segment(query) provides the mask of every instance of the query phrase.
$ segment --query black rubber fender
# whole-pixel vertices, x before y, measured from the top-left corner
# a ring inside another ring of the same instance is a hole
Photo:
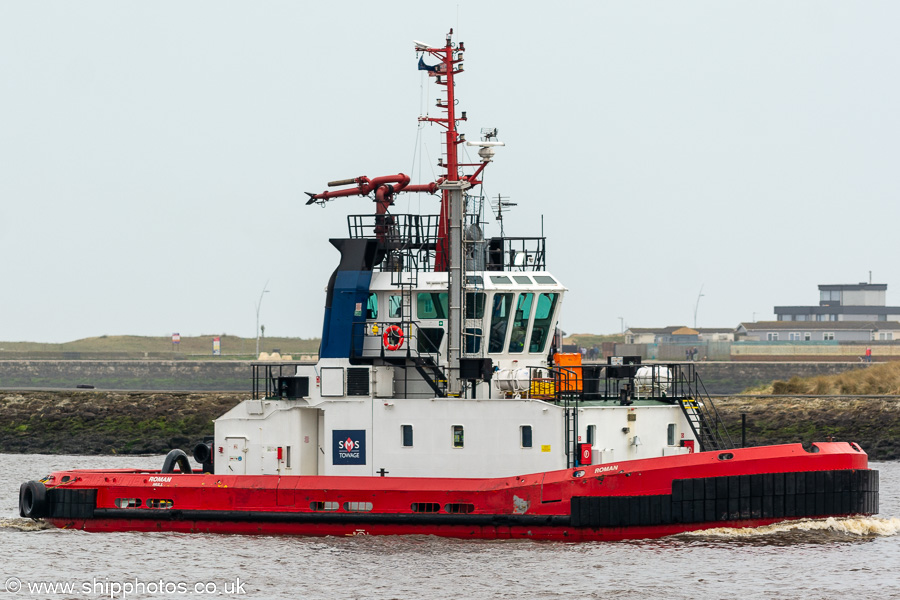
[[[23,483],[20,487],[19,508],[21,517],[35,519],[49,516],[49,506],[46,487],[42,482],[36,481],[30,481]]]
[[[196,462],[201,463],[211,462],[211,458],[212,452],[210,443],[201,442],[196,445],[193,450],[193,457]]]
[[[175,472],[175,467],[178,466],[181,474],[189,474],[193,472],[188,457],[185,452],[180,449],[173,449],[166,455],[161,472],[162,473],[170,474]]]

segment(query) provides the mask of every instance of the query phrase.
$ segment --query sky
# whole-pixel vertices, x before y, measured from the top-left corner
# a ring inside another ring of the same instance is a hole
[[[616,333],[621,328],[695,324],[701,327],[734,327],[743,321],[772,319],[774,305],[817,305],[819,283],[888,283],[887,304],[900,305],[896,234],[900,216],[900,35],[900,3],[868,1],[492,2],[176,2],[3,0],[0,14],[0,341],[62,342],[99,335],[255,335],[257,313],[269,336],[319,337],[325,285],[339,258],[327,238],[346,236],[346,215],[372,212],[373,202],[361,197],[306,207],[304,192],[322,192],[329,180],[405,172],[423,184],[436,178],[440,130],[416,123],[442,93],[416,67],[413,39],[440,46],[451,26],[466,48],[465,72],[457,79],[458,108],[469,115],[459,129],[475,140],[481,127],[498,127],[503,146],[486,172],[482,193],[518,203],[503,221],[508,236],[546,235],[549,269],[569,288],[559,325],[567,332]],[[430,195],[408,195],[397,200],[395,211],[437,212],[438,201]],[[487,236],[500,233],[495,222],[488,223]]]

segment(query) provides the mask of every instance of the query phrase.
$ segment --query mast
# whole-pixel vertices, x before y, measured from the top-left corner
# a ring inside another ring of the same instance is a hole
[[[458,145],[460,141],[456,125],[454,76],[462,71],[462,52],[465,48],[461,42],[459,52],[455,52],[452,42],[452,27],[445,39],[445,46],[441,48],[425,48],[425,52],[439,59],[440,63],[433,68],[437,85],[445,86],[445,102],[438,101],[437,106],[445,111],[446,117],[419,116],[419,121],[439,124],[446,128],[444,154],[446,158],[444,182],[440,184],[442,196],[438,230],[438,240],[435,258],[435,270],[448,272],[448,391],[448,396],[459,396],[461,389],[459,365],[461,353],[463,301],[462,228],[464,209],[463,191],[471,185],[459,179]],[[464,111],[461,119],[466,118]]]
[[[462,64],[465,47],[461,41],[457,46],[452,41],[453,29],[449,30],[443,47],[432,47],[422,42],[415,42],[415,50],[419,56],[418,68],[428,72],[429,77],[434,77],[437,84],[444,87],[444,98],[439,98],[436,105],[446,113],[441,117],[419,116],[417,121],[437,124],[445,128],[442,157],[437,164],[446,172],[434,182],[422,184],[411,184],[409,176],[402,173],[374,178],[364,176],[328,182],[328,187],[355,186],[337,190],[327,190],[317,194],[307,192],[309,199],[306,204],[320,203],[339,197],[374,194],[377,215],[384,215],[393,204],[396,194],[402,192],[422,192],[434,194],[441,189],[441,205],[435,254],[435,271],[448,271],[450,267],[450,190],[441,188],[442,183],[465,181],[469,187],[481,184],[479,177],[491,158],[482,155],[482,162],[474,164],[460,164],[458,156],[458,145],[467,141],[464,135],[458,133],[457,122],[467,120],[466,111],[461,111],[460,117],[456,116],[455,76],[463,72]],[[435,65],[427,65],[422,56],[426,54],[438,59],[439,63]],[[499,142],[466,143],[470,145],[485,146],[503,145]],[[462,175],[459,170],[463,167],[476,167],[472,174]]]
[[[437,107],[445,113],[440,116],[419,116],[417,121],[436,124],[445,128],[442,155],[437,165],[445,171],[436,181],[424,184],[411,184],[410,177],[402,173],[372,178],[365,176],[328,182],[329,187],[352,186],[317,194],[307,193],[309,197],[307,204],[320,203],[336,198],[359,195],[372,196],[376,204],[376,218],[387,214],[398,192],[418,192],[435,193],[441,190],[441,204],[438,222],[437,238],[434,244],[434,271],[448,272],[448,393],[451,397],[460,395],[462,384],[459,377],[465,297],[464,292],[465,271],[463,229],[465,214],[465,190],[482,182],[478,178],[493,157],[495,147],[504,143],[491,139],[496,136],[496,129],[482,142],[467,142],[457,129],[458,122],[467,120],[466,112],[456,113],[455,77],[463,72],[462,64],[465,48],[463,43],[453,44],[451,28],[442,47],[434,47],[422,42],[415,42],[419,70],[427,71],[444,90],[443,97],[437,99]],[[462,143],[479,147],[480,162],[463,164],[459,162],[458,147]],[[385,217],[383,221],[376,220],[375,235],[380,242],[386,242]],[[438,59],[438,64],[431,65],[425,63],[425,55]],[[461,173],[461,168],[473,168],[473,173],[466,175]]]
[[[419,122],[435,123],[445,127],[444,155],[446,159],[438,164],[446,169],[443,181],[454,182],[460,181],[458,153],[458,146],[461,141],[457,128],[456,107],[454,76],[464,71],[462,67],[464,44],[460,42],[458,51],[454,46],[452,40],[453,29],[451,28],[445,39],[445,46],[441,48],[428,47],[424,44],[416,43],[416,49],[441,60],[439,64],[429,68],[420,58],[420,68],[425,67],[436,80],[436,84],[444,86],[445,100],[438,99],[437,106],[445,111],[445,117],[419,116]],[[436,250],[436,271],[447,271],[450,266],[449,254],[450,206],[450,188],[443,188],[440,215],[439,214],[438,246]],[[467,120],[464,110],[459,120]]]

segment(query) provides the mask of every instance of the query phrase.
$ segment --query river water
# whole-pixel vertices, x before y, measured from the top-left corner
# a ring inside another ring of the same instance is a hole
[[[772,526],[759,530],[714,530],[656,540],[583,544],[521,541],[465,541],[422,536],[318,538],[155,533],[88,533],[44,528],[17,516],[19,483],[63,468],[159,468],[164,457],[0,455],[0,598],[221,598],[306,599],[509,598],[520,600],[535,598],[740,599],[900,598],[900,463],[872,463],[881,473],[881,515],[866,519],[824,520]]]

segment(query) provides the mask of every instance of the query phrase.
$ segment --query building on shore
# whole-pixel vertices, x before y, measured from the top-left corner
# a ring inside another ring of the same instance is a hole
[[[762,321],[740,323],[736,330],[738,340],[748,341],[773,342],[860,342],[900,340],[900,321],[866,321],[846,320],[844,321],[808,321],[804,322],[790,321]]]
[[[818,286],[820,298],[818,306],[774,306],[777,321],[805,321],[822,322],[867,321],[881,322],[890,321],[900,321],[900,307],[886,306],[886,296],[887,284],[861,283],[857,284],[824,284]]]

